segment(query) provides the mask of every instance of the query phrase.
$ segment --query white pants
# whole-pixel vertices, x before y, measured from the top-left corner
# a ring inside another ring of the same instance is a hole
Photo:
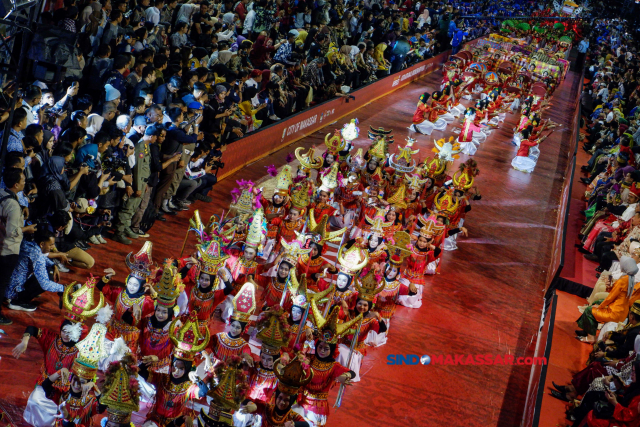
[[[292,406],[292,410],[302,416],[307,420],[311,427],[321,427],[326,426],[327,422],[327,416],[314,413],[314,412],[305,409],[297,403]]]
[[[351,359],[351,363],[347,366],[349,360],[350,348],[344,344],[339,344],[338,346],[339,354],[336,360],[337,362],[351,370],[356,374],[355,378],[351,379],[351,382],[356,382],[360,381],[359,372],[363,357],[358,351],[354,351]]]
[[[29,424],[36,427],[49,427],[53,425],[55,421],[55,417],[58,412],[58,407],[54,402],[46,397],[44,389],[39,385],[37,385],[30,395],[23,414],[24,420]]]

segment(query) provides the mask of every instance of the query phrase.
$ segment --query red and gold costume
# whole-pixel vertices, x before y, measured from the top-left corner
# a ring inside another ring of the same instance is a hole
[[[65,346],[60,335],[49,329],[44,329],[38,328],[35,336],[44,354],[44,360],[40,368],[40,373],[37,380],[36,385],[41,385],[51,375],[63,368],[71,369],[74,361],[78,354],[78,349],[74,346]],[[57,403],[60,400],[60,396],[69,390],[70,381],[63,381],[61,376],[53,385],[55,393],[50,399]]]

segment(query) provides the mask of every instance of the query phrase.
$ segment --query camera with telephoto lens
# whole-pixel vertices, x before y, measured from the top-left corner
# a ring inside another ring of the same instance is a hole
[[[102,169],[104,173],[108,173],[113,176],[116,172],[124,175],[126,171],[127,160],[115,157],[108,157],[103,160],[102,165]]]

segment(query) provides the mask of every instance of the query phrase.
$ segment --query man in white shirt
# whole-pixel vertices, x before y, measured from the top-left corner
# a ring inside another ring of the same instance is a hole
[[[243,35],[251,35],[253,27],[255,20],[256,13],[252,8],[247,14],[244,21],[243,30]]]
[[[22,107],[27,113],[27,126],[36,122],[35,114],[32,108],[40,104],[42,98],[42,94],[41,90],[38,86],[32,85],[27,88],[23,97]]]
[[[156,26],[160,22],[161,14],[160,10],[164,5],[164,0],[156,0],[154,5],[146,9],[145,13],[145,17],[147,22],[152,22]]]

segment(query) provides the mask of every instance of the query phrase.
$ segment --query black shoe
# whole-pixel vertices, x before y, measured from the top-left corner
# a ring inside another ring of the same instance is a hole
[[[8,304],[8,308],[12,310],[21,311],[34,312],[37,308],[37,306],[28,303],[24,303],[12,301]]]
[[[604,268],[603,268],[599,266],[600,267],[598,267],[594,270],[600,273],[604,271]]]
[[[589,185],[589,184],[593,181],[588,178],[583,177],[579,179],[581,180],[580,181],[585,184]]]
[[[2,315],[2,313],[0,313],[0,325],[10,325],[14,322],[8,318]]]
[[[551,396],[552,396],[562,401],[569,402],[569,400],[564,393],[562,393],[556,390],[551,390],[550,392]]]
[[[582,247],[579,247],[578,250],[578,252],[585,254],[591,254],[591,252],[587,250]]]
[[[575,246],[576,248],[580,248],[584,246],[584,244],[582,243],[576,243]]]
[[[598,257],[596,255],[592,254],[585,254],[584,257],[586,260],[593,261],[598,261]]]
[[[552,381],[552,384],[554,388],[560,392],[565,394],[567,393],[566,386],[559,386]]]
[[[156,215],[156,220],[161,221],[166,221],[166,219],[163,214],[162,216],[160,213]]]
[[[581,170],[586,172],[590,170],[591,169],[587,166],[583,166],[582,165]]]
[[[585,338],[588,334],[583,330],[576,330],[574,331],[577,336],[585,336]],[[564,391],[559,389],[555,386],[555,383],[554,386],[557,390]]]
[[[76,241],[75,246],[84,251],[88,250],[90,247],[83,241]]]

